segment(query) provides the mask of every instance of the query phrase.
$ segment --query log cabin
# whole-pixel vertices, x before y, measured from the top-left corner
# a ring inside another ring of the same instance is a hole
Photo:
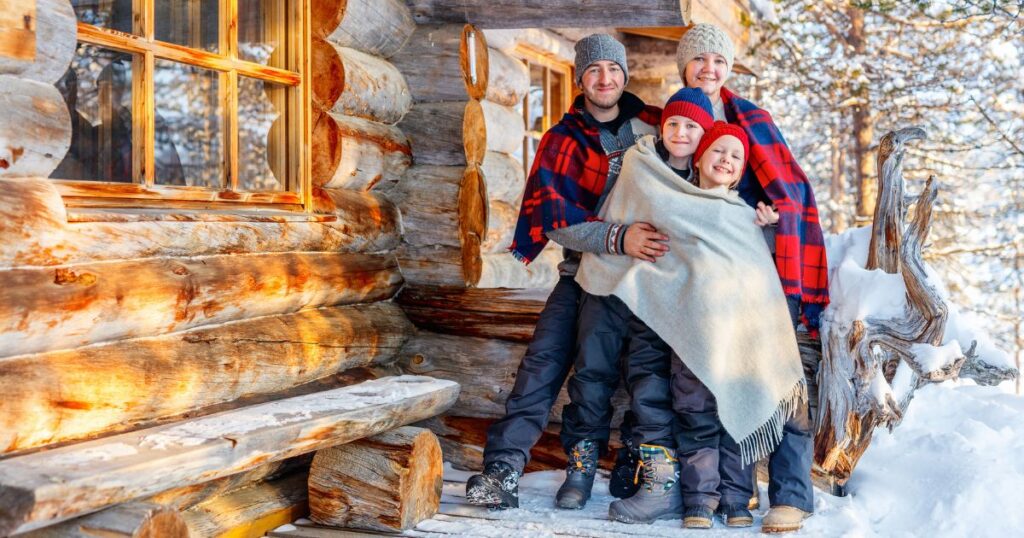
[[[593,31],[614,32],[629,47],[631,78],[629,90],[658,105],[680,85],[673,61],[676,41],[693,22],[713,22],[728,30],[742,52],[755,30],[747,0],[567,1],[494,3],[470,0],[0,0],[0,297],[0,529],[0,536],[260,536],[277,526],[307,516],[324,525],[386,531],[407,529],[437,511],[442,460],[460,469],[479,469],[486,425],[498,417],[562,254],[552,247],[527,269],[506,253],[538,138],[563,114],[573,98],[573,41]],[[559,468],[566,462],[556,438],[564,392],[529,469]],[[740,72],[756,76],[756,61],[741,53]]]

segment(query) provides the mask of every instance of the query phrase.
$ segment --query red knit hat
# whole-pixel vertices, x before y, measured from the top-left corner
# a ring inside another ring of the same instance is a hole
[[[715,121],[711,128],[705,132],[698,145],[693,157],[693,163],[698,162],[703,154],[712,144],[717,139],[723,136],[730,135],[736,137],[743,145],[744,153],[741,170],[745,169],[750,154],[749,141],[748,136],[742,127],[721,121]]]
[[[663,132],[665,121],[672,116],[682,116],[690,119],[697,123],[706,131],[711,127],[714,121],[712,104],[705,94],[701,90],[694,88],[683,88],[671,96],[663,109],[661,127]]]

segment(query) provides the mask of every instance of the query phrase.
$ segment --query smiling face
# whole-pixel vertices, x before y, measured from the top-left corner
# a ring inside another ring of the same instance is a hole
[[[743,171],[744,153],[743,143],[736,137],[729,135],[724,135],[716,139],[701,156],[696,165],[699,172],[699,186],[703,189],[708,189],[723,186],[731,188],[737,184]]]
[[[625,75],[621,67],[615,62],[608,60],[600,60],[589,65],[584,71],[581,77],[580,85],[586,101],[600,109],[611,109],[615,107],[622,95],[625,84]]]
[[[677,159],[686,159],[694,154],[704,131],[702,127],[690,118],[674,114],[665,120],[662,127],[662,139],[665,146],[671,156]]]
[[[700,88],[704,94],[713,99],[717,97],[729,74],[729,67],[725,57],[716,53],[709,52],[700,54],[686,64],[684,72],[684,82],[687,87]]]

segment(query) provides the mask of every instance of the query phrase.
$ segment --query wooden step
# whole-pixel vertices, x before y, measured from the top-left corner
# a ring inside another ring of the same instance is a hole
[[[332,390],[256,405],[188,421],[156,427],[0,461],[0,530],[0,536],[27,531],[96,511],[108,506],[175,488],[198,484],[257,467],[262,464],[348,442],[442,413],[454,403],[459,393],[458,383],[421,376],[393,376]]]

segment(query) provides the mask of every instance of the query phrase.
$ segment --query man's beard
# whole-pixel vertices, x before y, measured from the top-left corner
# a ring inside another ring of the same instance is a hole
[[[621,98],[621,91],[619,94],[613,97],[609,97],[606,102],[601,102],[594,99],[587,95],[585,95],[586,100],[594,106],[600,109],[605,110],[609,110],[615,108]]]

